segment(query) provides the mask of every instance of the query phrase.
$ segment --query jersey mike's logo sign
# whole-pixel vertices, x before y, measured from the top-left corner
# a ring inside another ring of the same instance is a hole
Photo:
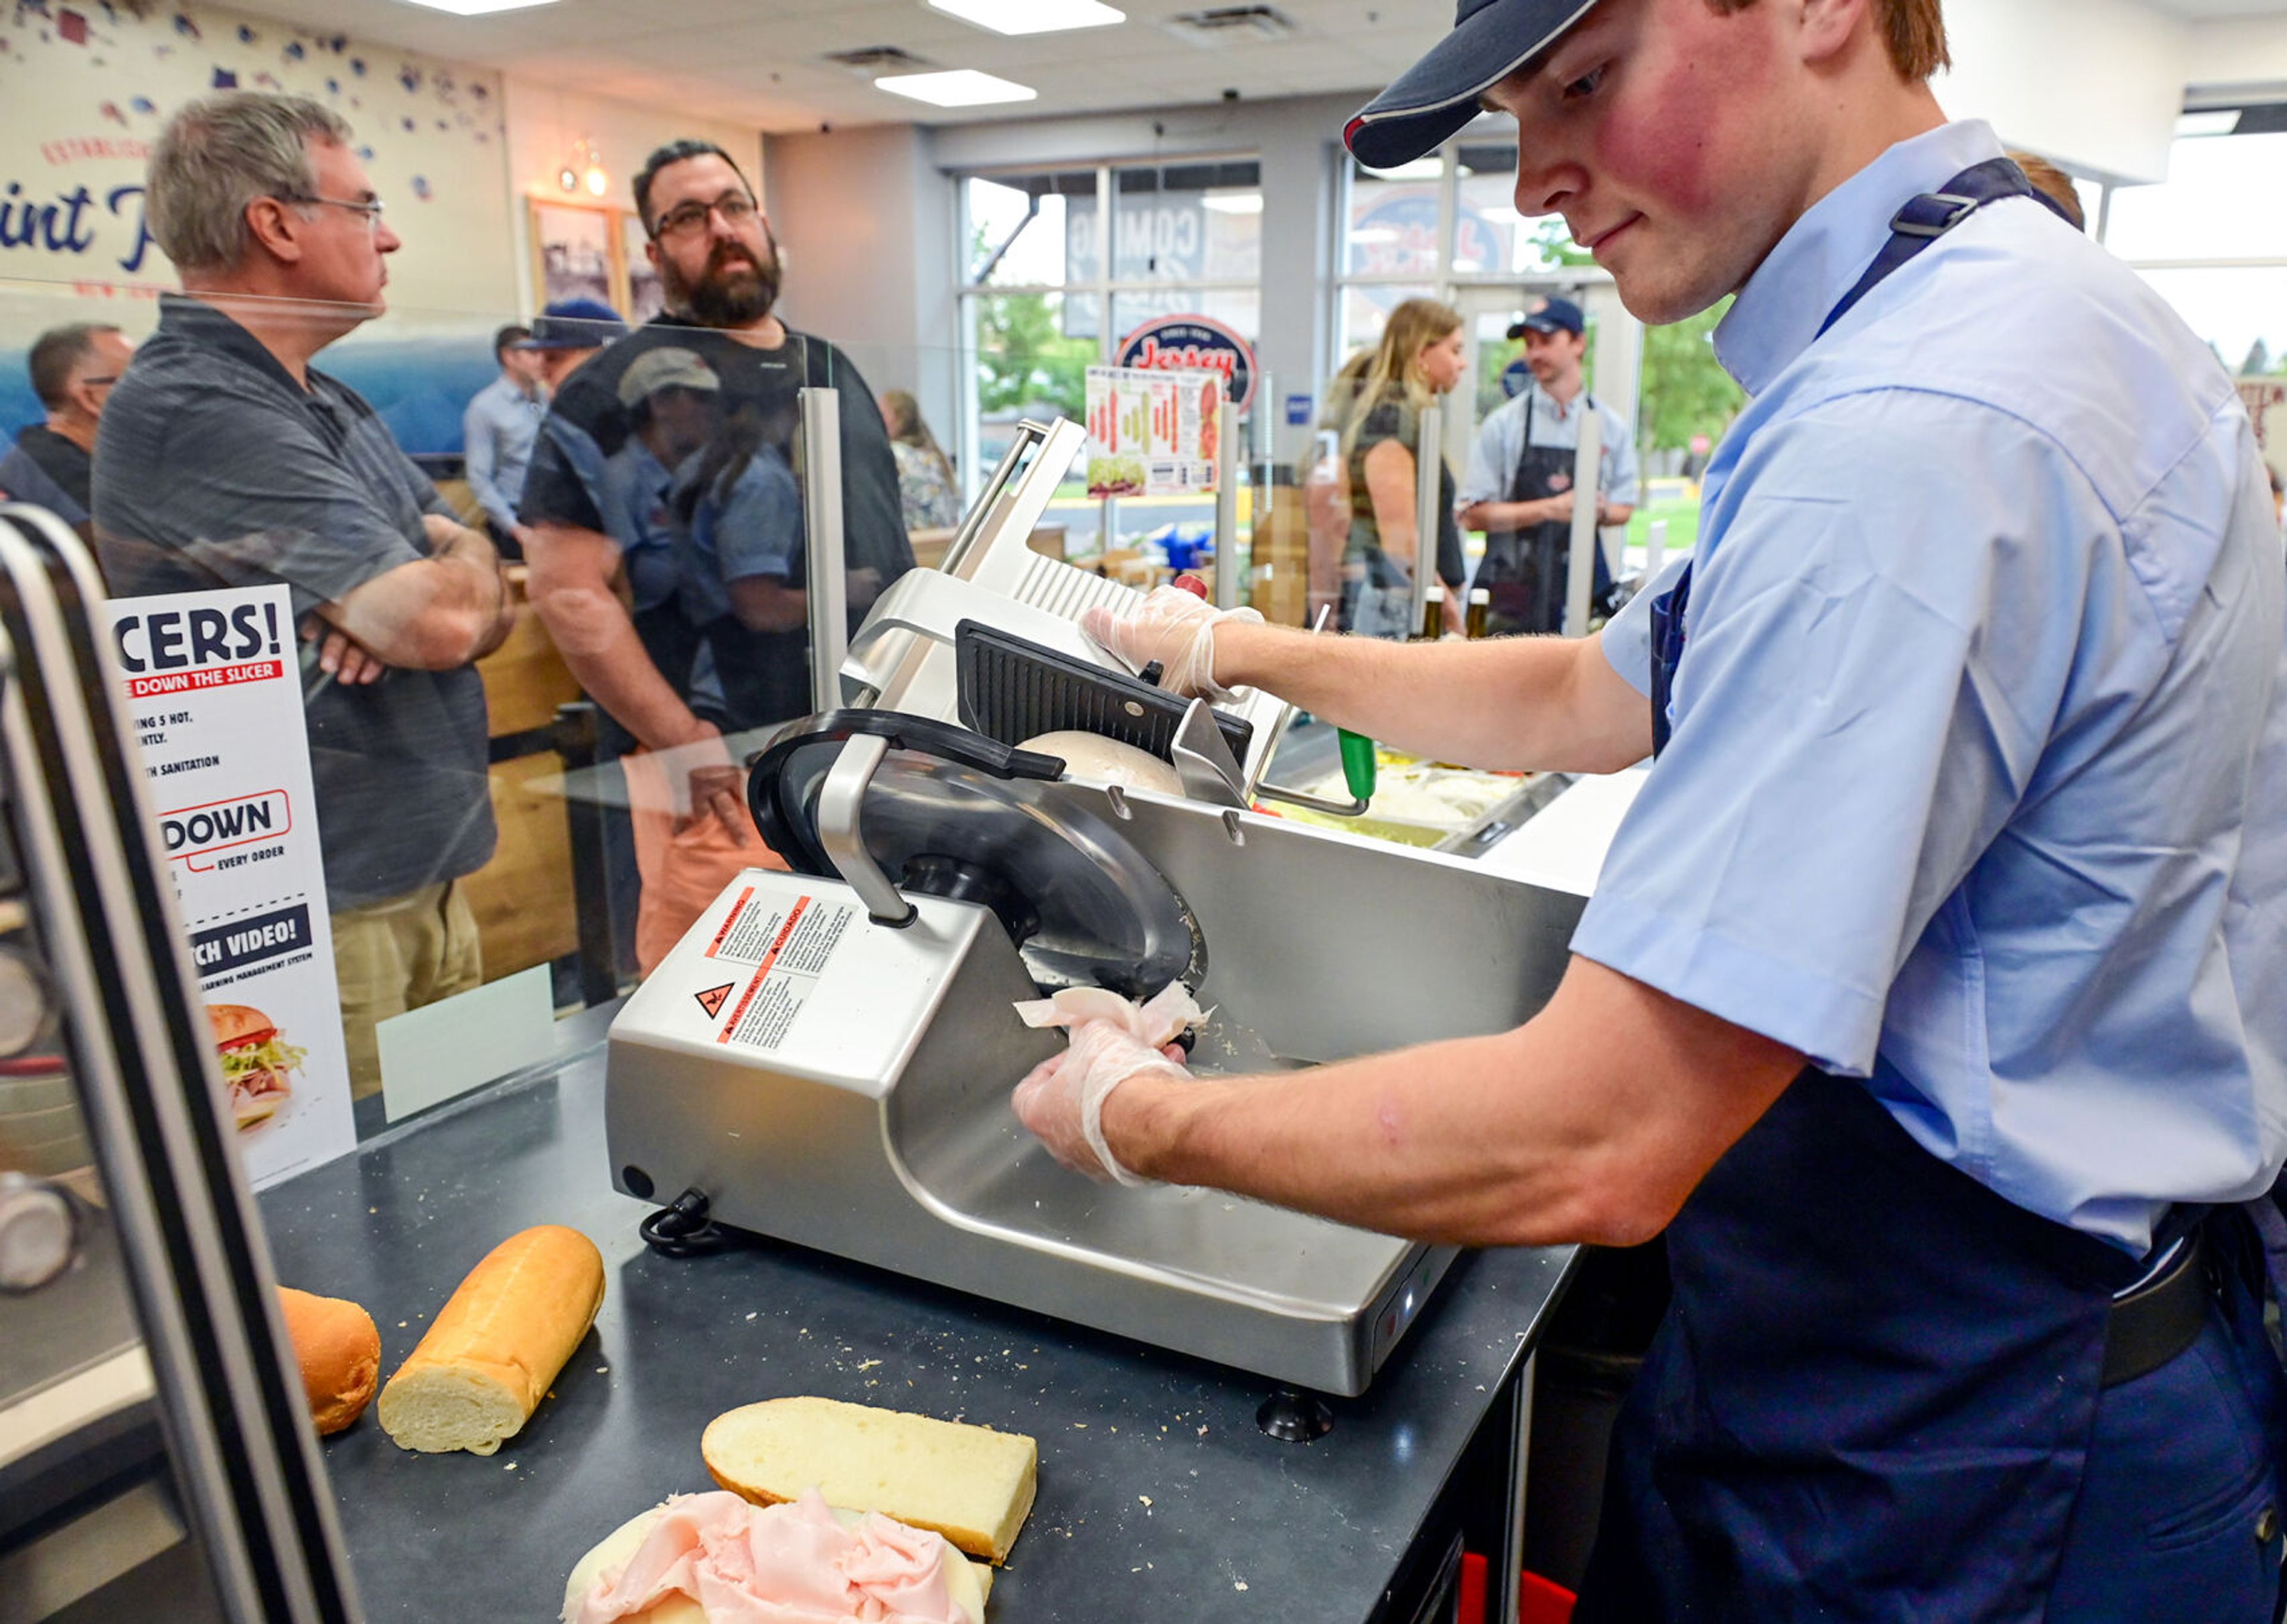
[[[1252,403],[1256,385],[1255,359],[1251,345],[1229,327],[1210,318],[1193,314],[1154,319],[1136,328],[1121,341],[1115,361],[1118,367],[1157,370],[1200,370],[1218,373],[1225,380],[1227,394],[1236,413],[1243,415]]]

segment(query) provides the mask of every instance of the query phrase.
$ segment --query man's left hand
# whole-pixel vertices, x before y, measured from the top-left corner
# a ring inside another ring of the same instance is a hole
[[[344,685],[368,685],[379,679],[388,669],[382,661],[339,629],[313,614],[303,622],[302,637],[318,646],[320,668]]]
[[[1044,1143],[1060,1165],[1094,1179],[1135,1184],[1147,1183],[1119,1165],[1103,1137],[1101,1117],[1105,1100],[1120,1084],[1139,1074],[1154,1073],[1181,1081],[1191,1081],[1178,1045],[1155,1050],[1111,1020],[1090,1020],[1072,1028],[1068,1050],[1035,1067],[1017,1086],[1011,1102],[1021,1122]]]

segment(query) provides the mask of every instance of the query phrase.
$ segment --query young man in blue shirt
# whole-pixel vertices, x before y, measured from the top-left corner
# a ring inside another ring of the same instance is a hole
[[[1667,1233],[1676,1296],[1617,1432],[1600,1539],[1579,1620],[2275,1620],[2280,1604],[2282,1374],[2262,1331],[2264,1232],[2287,1240],[2268,1197],[2287,1153],[2287,583],[2251,425],[2206,350],[2144,283],[2047,211],[1982,124],[1948,124],[1925,81],[1945,59],[1938,0],[1461,0],[1456,32],[1350,125],[1352,152],[1384,166],[1434,148],[1486,101],[1518,120],[1520,213],[1560,213],[1644,321],[1677,321],[1736,292],[1716,350],[1753,399],[1709,467],[1699,547],[1596,637],[1403,649],[1305,638],[1157,598],[1129,622],[1089,627],[1119,653],[1207,685],[1269,686],[1326,717],[1440,759],[1601,772],[1658,754],[1575,938],[1571,971],[1542,1014],[1518,1030],[1280,1077],[1207,1082],[1096,1031],[1019,1086],[1017,1110],[1069,1166],[1226,1187],[1381,1230],[1464,1243],[1634,1242]]]

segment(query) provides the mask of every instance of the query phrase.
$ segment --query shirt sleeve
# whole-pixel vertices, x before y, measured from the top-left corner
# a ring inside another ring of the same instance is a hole
[[[798,578],[804,540],[803,510],[798,487],[787,464],[775,448],[766,446],[758,449],[725,496],[708,495],[703,503],[716,509],[709,532],[723,582],[760,577],[788,582]]]
[[[215,408],[179,412],[167,426],[165,509],[170,524],[189,536],[180,549],[182,561],[218,586],[287,583],[297,615],[320,603],[334,601],[383,573],[428,556],[425,535],[407,531],[329,447],[305,416],[261,405],[258,416],[217,400]]]
[[[496,478],[498,462],[495,428],[488,405],[489,388],[472,398],[465,410],[463,418],[465,475],[472,491],[487,514],[504,531],[513,528],[516,521],[513,507],[500,491]]]
[[[1505,455],[1506,430],[1510,414],[1506,405],[1487,415],[1473,446],[1467,471],[1457,494],[1456,503],[1459,509],[1500,500],[1505,485],[1505,471],[1515,463],[1513,450]]]
[[[2112,523],[2084,479],[2054,444],[2001,412],[1955,400],[1897,392],[1849,397],[1766,430],[1733,472],[1703,533],[1671,709],[1674,733],[1616,838],[1572,947],[1584,956],[1800,1051],[1832,1072],[1870,1073],[1891,986],[1916,941],[2010,817],[2038,760],[2070,672],[2078,621],[2068,608],[2093,535]],[[1607,658],[1634,684],[1642,673],[1641,622],[1634,605],[1605,631]]]
[[[1618,418],[1618,414],[1607,411],[1605,423],[1607,457],[1603,476],[1604,498],[1613,505],[1637,506],[1640,502],[1639,457],[1628,425]]]
[[[1659,576],[1637,592],[1605,625],[1599,635],[1601,650],[1612,669],[1648,700],[1651,690],[1650,613],[1655,599],[1673,588],[1692,561],[1688,556],[1668,560]]]
[[[550,408],[537,436],[518,510],[525,524],[555,523],[600,533],[606,530],[601,503],[604,456],[594,437],[559,408]]]

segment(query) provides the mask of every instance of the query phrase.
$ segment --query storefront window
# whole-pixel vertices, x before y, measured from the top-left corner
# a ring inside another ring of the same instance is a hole
[[[2272,376],[2287,365],[2287,205],[2273,178],[2287,158],[2287,133],[2279,130],[2281,108],[2208,111],[2186,116],[2187,130],[2172,145],[2168,179],[2160,185],[2117,188],[2112,194],[2105,230],[2106,246],[2135,266],[2236,376]]]
[[[1351,166],[1346,220],[1345,273],[1358,278],[1434,277],[1444,269],[1439,250],[1440,194],[1444,164],[1443,155],[1434,155],[1389,170],[1379,171]]]
[[[1093,258],[1096,178],[1093,170],[1017,178],[1012,181],[972,177],[965,187],[969,222],[967,281],[993,286],[1055,285],[1066,281],[1069,260],[1080,255]],[[1071,247],[1076,234],[1080,246]]]
[[[1022,418],[1083,416],[1086,368],[1116,360],[1122,339],[1147,321],[1173,316],[1203,316],[1253,344],[1260,336],[1262,202],[1260,164],[1250,157],[971,176],[963,179],[965,373],[969,381],[958,464],[974,479],[995,465]]]

